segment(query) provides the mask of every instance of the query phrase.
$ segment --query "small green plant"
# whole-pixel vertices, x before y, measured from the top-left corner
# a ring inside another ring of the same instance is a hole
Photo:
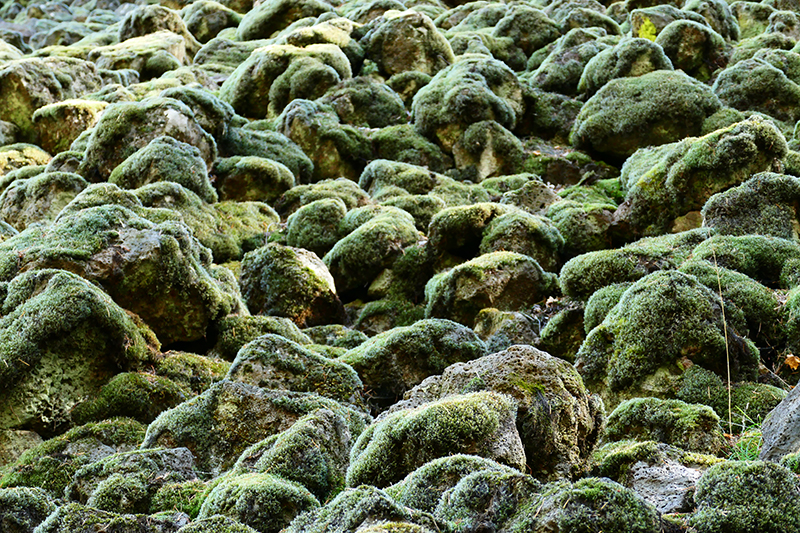
[[[761,420],[752,420],[741,408],[737,408],[741,417],[741,422],[735,425],[739,427],[741,431],[737,436],[731,435],[732,444],[730,454],[728,458],[730,460],[742,461],[757,460],[758,459],[763,440],[761,428]]]

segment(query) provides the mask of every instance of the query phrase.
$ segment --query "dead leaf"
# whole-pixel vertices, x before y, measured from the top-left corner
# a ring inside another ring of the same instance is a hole
[[[786,364],[794,370],[797,370],[800,365],[800,358],[792,354],[790,354],[786,356],[784,363]]]

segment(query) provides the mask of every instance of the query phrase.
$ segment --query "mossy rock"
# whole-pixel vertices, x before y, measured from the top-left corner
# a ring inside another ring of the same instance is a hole
[[[286,533],[345,533],[351,531],[367,531],[385,525],[391,532],[402,533],[425,533],[439,529],[437,522],[429,515],[422,513],[398,503],[384,491],[369,485],[362,485],[356,488],[345,489],[325,505],[300,516],[286,529]],[[403,523],[406,529],[394,530],[389,525]],[[387,533],[383,528],[377,530]]]
[[[284,193],[295,185],[294,174],[284,164],[266,158],[251,156],[236,156],[229,158],[220,158],[216,160],[211,171],[214,177],[215,186],[221,200],[252,201],[262,201],[268,203],[272,203]]]
[[[424,512],[433,513],[436,509],[442,497],[459,483],[461,479],[476,472],[489,471],[520,475],[514,469],[483,457],[471,455],[457,454],[433,460],[423,465],[412,472],[401,481],[387,488],[386,492],[392,496],[398,503]]]
[[[243,297],[252,313],[289,317],[300,327],[331,323],[341,323],[345,320],[344,310],[336,292],[333,278],[323,262],[313,252],[272,243],[245,255],[243,260],[240,281]]]
[[[588,386],[600,394],[608,405],[615,407],[624,399],[639,395],[637,391],[649,391],[651,395],[670,396],[678,378],[690,361],[720,375],[727,375],[728,369],[733,380],[751,380],[756,377],[759,360],[758,349],[745,335],[747,331],[742,312],[729,304],[724,304],[716,293],[700,283],[695,277],[675,271],[657,271],[632,284],[602,322],[590,332],[576,356],[576,364]],[[721,316],[725,305],[725,324]]]
[[[282,217],[287,217],[302,207],[318,200],[330,198],[338,198],[343,201],[347,210],[371,204],[368,194],[352,181],[345,178],[340,178],[335,180],[326,180],[313,184],[296,186],[285,193],[275,202],[274,207]]]
[[[234,473],[260,472],[273,474],[303,485],[321,502],[329,501],[344,488],[345,473],[349,462],[349,452],[352,445],[350,433],[345,420],[339,415],[327,409],[319,409],[303,417],[288,429],[255,444],[243,452],[233,469]]]
[[[38,147],[34,145],[22,143],[18,143],[0,147],[0,172],[4,183],[6,184],[16,177],[24,177],[18,171],[25,173],[30,172],[36,174],[43,172],[45,167],[51,160],[52,156]]]
[[[689,519],[689,524],[701,533],[724,531],[734,533],[757,530],[773,532],[793,530],[800,527],[800,507],[794,495],[796,488],[796,477],[789,469],[774,463],[755,461],[730,461],[712,466],[698,482],[695,494],[697,509]]]
[[[179,529],[179,533],[216,533],[220,532],[229,533],[258,533],[258,531],[230,517],[222,515],[215,515],[207,518],[195,520]]]
[[[451,270],[434,276],[426,286],[426,317],[447,318],[469,326],[474,324],[475,318],[481,309],[492,307],[505,311],[515,311],[529,307],[553,294],[557,288],[556,276],[545,272],[534,259],[518,253],[498,251],[482,255],[472,260],[457,266]]]
[[[465,55],[460,60],[436,74],[433,79],[414,96],[412,107],[415,128],[421,134],[438,143],[445,152],[451,152],[454,144],[472,123],[491,119],[512,132],[524,111],[524,105],[521,85],[512,70],[500,61],[477,55]]]
[[[115,168],[138,150],[145,147],[155,138],[166,135],[193,146],[199,150],[199,157],[210,167],[217,155],[216,145],[213,138],[200,125],[195,118],[192,110],[180,101],[168,98],[148,98],[139,102],[113,104],[107,107],[88,140],[85,158],[80,167],[78,173],[91,182],[106,182]]]
[[[315,253],[318,257],[323,257],[336,243],[342,236],[339,232],[338,228],[347,211],[347,205],[339,198],[335,197],[317,200],[301,207],[287,218],[287,244],[292,247],[303,248]]]
[[[170,31],[183,37],[185,42],[185,46],[190,57],[193,57],[200,48],[200,44],[189,31],[179,12],[160,5],[144,5],[128,12],[121,21],[118,30],[119,41],[123,42],[132,38],[145,36],[164,30]]]
[[[185,448],[174,449],[144,449],[126,452],[115,453],[83,467],[74,474],[72,483],[64,490],[70,499],[98,509],[120,513],[150,513],[151,499],[164,484],[198,480],[191,452]]]
[[[72,429],[62,435],[46,441],[26,452],[4,472],[0,480],[0,488],[17,487],[42,487],[52,497],[61,498],[66,487],[71,483],[73,475],[83,466],[118,452],[129,451],[138,447],[145,435],[145,426],[131,419],[113,419],[102,422],[86,424]]]
[[[490,177],[515,174],[521,172],[525,156],[523,144],[515,135],[493,120],[472,123],[452,147],[455,163],[460,179],[478,183]]]
[[[635,78],[619,78],[610,81],[583,105],[570,135],[570,143],[579,148],[588,150],[610,160],[623,160],[641,147],[664,144],[677,141],[685,137],[699,134],[704,120],[723,105],[710,88],[681,72],[665,71],[655,71]]]
[[[120,370],[140,368],[154,357],[151,349],[134,320],[96,286],[73,274],[62,270],[38,270],[20,275],[4,285],[3,318],[0,322],[3,368],[0,374],[6,384],[2,391],[3,402],[10,407],[7,415],[0,420],[0,427],[34,429],[43,434],[50,434],[69,422],[69,410],[85,397],[96,395],[103,383]]]
[[[167,351],[157,363],[155,368],[157,376],[163,376],[179,386],[187,394],[200,394],[209,388],[214,383],[223,379],[227,373],[230,363],[217,359],[187,352]]]
[[[368,164],[361,173],[358,180],[359,187],[368,192],[373,198],[382,197],[388,193],[397,196],[402,194],[423,195],[431,191],[445,177],[424,167],[402,162],[383,159],[376,159]]]
[[[602,531],[610,533],[655,533],[661,530],[661,526],[658,513],[653,505],[648,503],[632,490],[606,478],[595,478],[591,477],[582,479],[573,484],[568,481],[557,481],[544,486],[537,496],[532,498],[512,518],[508,528],[523,531]]]
[[[414,245],[418,242],[419,236],[412,217],[404,211],[391,207],[378,206],[374,209],[368,206],[348,212],[340,224],[340,232],[345,234],[323,258],[324,262],[334,279],[341,294],[367,287],[382,270],[389,268],[402,253],[404,248]]]
[[[541,322],[529,315],[520,312],[502,311],[492,308],[485,308],[476,317],[474,329],[476,333],[487,345],[489,353],[497,353],[517,344],[537,345],[539,341],[539,334],[541,330]]]
[[[326,13],[334,12],[334,8],[326,2],[319,0],[304,0],[300,2],[295,2],[288,0],[271,0],[259,4],[253,9],[247,11],[236,31],[236,40],[243,41],[250,41],[258,39],[267,39],[296,22],[308,17],[317,17]]]
[[[108,103],[103,102],[86,100],[70,99],[41,107],[33,113],[32,122],[37,132],[38,138],[43,149],[50,153],[55,154],[67,151],[81,133],[95,126]]]
[[[21,487],[15,488],[0,489],[0,522],[7,533],[27,533],[32,531],[52,513],[56,510],[56,506],[48,494],[42,488],[34,488]]]
[[[359,72],[364,61],[364,48],[357,39],[362,34],[360,25],[346,18],[330,14],[315,21],[309,18],[300,21],[284,30],[272,41],[276,44],[285,44],[304,47],[314,44],[331,44],[340,48],[350,62],[353,74]]]
[[[89,533],[94,530],[100,529],[110,533],[147,533],[155,528],[165,531],[175,531],[185,523],[186,517],[183,513],[167,513],[156,515],[132,514],[123,514],[101,510],[74,502],[70,502],[60,507],[43,522],[37,529],[42,533],[60,533],[68,531],[78,533]]]
[[[344,403],[360,404],[361,381],[352,367],[335,360],[326,358],[307,348],[275,334],[266,334],[248,343],[240,349],[227,374],[226,379],[248,383],[265,389],[286,390],[302,392],[313,392]]]
[[[624,402],[615,408],[607,418],[604,438],[610,442],[628,439],[643,441],[653,440],[681,447],[688,451],[705,454],[718,455],[723,450],[726,443],[717,414],[708,406],[697,404],[688,404],[680,400],[663,400],[655,398],[635,398]]]
[[[307,154],[314,164],[314,170],[309,181],[313,182],[344,177],[355,181],[363,170],[364,162],[371,159],[372,151],[368,137],[357,128],[347,124],[340,124],[338,117],[331,108],[302,98],[296,98],[287,104],[276,121],[278,131],[296,143]]]
[[[373,397],[395,399],[428,377],[442,372],[451,364],[468,361],[486,355],[486,346],[469,328],[447,320],[429,318],[404,327],[397,327],[375,336],[341,356],[339,360],[353,367],[370,390]]]
[[[431,221],[435,215],[446,207],[445,202],[441,198],[425,194],[415,195],[402,194],[388,198],[380,202],[380,205],[396,207],[409,213],[414,218],[416,229],[424,233],[427,232]]]
[[[622,172],[621,180],[626,193],[626,199],[615,214],[615,220],[634,233],[646,236],[678,231],[682,220],[702,208],[711,195],[743,182],[753,174],[771,169],[787,152],[783,135],[769,121],[754,117],[696,139],[691,138],[672,144],[641,150],[627,160]],[[663,207],[654,210],[655,205]]]
[[[290,45],[272,45],[257,49],[243,62],[237,68],[223,84],[220,90],[220,98],[233,106],[237,113],[250,118],[276,118],[292,100],[300,98],[312,100],[320,97],[343,80],[353,76],[349,61],[340,48],[332,44],[313,44],[303,48]],[[269,2],[261,6],[269,6]]]
[[[385,487],[402,479],[413,470],[434,459],[454,453],[462,453],[482,456],[519,469],[524,466],[524,454],[521,441],[514,424],[516,405],[510,397],[492,392],[479,392],[470,394],[449,397],[414,408],[397,411],[367,428],[357,440],[351,453],[351,463],[347,473],[347,484],[352,487],[366,483],[379,487]]]
[[[496,203],[476,203],[474,204],[447,208],[440,211],[432,218],[427,232],[431,248],[439,253],[447,252],[465,258],[470,259],[487,250],[481,250],[482,241],[487,240],[487,249],[492,241],[488,238],[489,229],[496,219],[516,213],[517,209],[512,206]],[[493,229],[498,229],[496,224]]]
[[[795,122],[800,116],[796,110],[800,96],[800,87],[779,68],[764,60],[755,58],[741,61],[723,71],[714,83],[713,90],[724,104],[743,111],[758,111],[783,121]]]
[[[404,399],[379,417],[379,422],[399,410],[417,407],[455,395],[479,391],[490,391],[509,395],[517,401],[516,425],[523,442],[528,472],[540,479],[553,479],[578,475],[587,469],[588,459],[599,437],[603,422],[604,412],[599,398],[590,394],[584,386],[580,376],[569,363],[529,346],[512,346],[506,350],[461,364],[451,366],[440,376],[430,378],[406,394]]]
[[[104,205],[66,214],[47,227],[34,226],[0,245],[0,258],[2,277],[9,279],[22,270],[44,269],[56,266],[81,272],[89,280],[99,283],[118,304],[142,317],[165,345],[180,340],[188,341],[202,338],[210,321],[237,309],[239,298],[211,276],[211,258],[208,250],[197,242],[185,224],[169,221],[156,225],[137,215],[132,211],[119,205]],[[111,249],[120,250],[111,262],[107,258]]]
[[[374,28],[364,37],[366,53],[376,64],[380,71],[388,77],[404,72],[411,71],[421,72],[432,76],[456,61],[449,42],[427,15],[410,9],[402,11],[388,11],[374,24]]]
[[[698,22],[687,20],[676,20],[665,27],[657,36],[655,44],[660,45],[671,62],[674,68],[682,70],[691,76],[701,81],[709,81],[717,69],[723,68],[727,64],[728,56],[725,39],[718,33],[706,25]],[[706,4],[711,5],[711,1]]]
[[[232,315],[219,320],[215,325],[216,343],[208,354],[232,362],[241,348],[249,342],[265,334],[276,334],[296,343],[304,345],[313,343],[311,338],[300,330],[294,322],[287,318],[260,315],[254,316]]]
[[[564,240],[557,228],[546,218],[520,211],[505,214],[493,219],[487,226],[483,236],[479,250],[480,254],[484,254],[502,250],[524,254],[535,259],[544,270],[550,272],[556,271],[560,262],[560,254],[564,244]]]
[[[185,39],[182,35],[166,30],[162,30],[154,33],[128,39],[122,42],[92,48],[87,55],[87,59],[97,64],[98,68],[109,70],[131,69],[138,72],[140,79],[144,81],[160,78],[165,73],[190,64],[192,55]]]
[[[220,31],[227,28],[236,28],[242,20],[242,15],[222,4],[209,0],[204,0],[192,3],[181,10],[181,17],[184,21],[187,29],[200,43],[204,44],[217,36]]]
[[[584,319],[584,329],[587,334],[595,327],[600,324],[603,320],[619,301],[624,293],[632,284],[632,282],[622,282],[608,285],[599,289],[594,292],[585,304]]]
[[[584,68],[577,88],[578,92],[592,96],[607,83],[616,78],[640,76],[649,72],[660,70],[673,70],[673,66],[670,60],[665,54],[662,48],[649,39],[634,37],[624,38],[612,48],[601,51],[595,56],[591,58]]]
[[[343,82],[332,88],[321,98],[321,102],[333,108],[342,123],[349,124],[357,127],[380,128],[406,123],[408,118],[404,103],[398,94],[387,85],[379,83],[371,77],[360,76]]]
[[[202,157],[199,149],[169,136],[162,136],[154,139],[129,157],[114,169],[108,177],[109,182],[125,189],[136,189],[150,183],[161,181],[173,181],[192,191],[209,204],[218,201],[218,195],[210,181],[206,164]]]
[[[273,160],[289,168],[294,175],[296,183],[309,183],[313,168],[313,163],[303,152],[301,148],[285,136],[277,132],[234,127],[228,129],[224,136],[220,141],[220,153],[223,157],[246,156],[260,157]]]
[[[325,408],[343,416],[347,421],[350,432],[355,437],[363,431],[369,417],[337,402],[314,394],[262,389],[245,383],[222,380],[202,394],[162,414],[148,427],[147,434],[142,444],[142,448],[158,446],[189,448],[195,457],[198,469],[216,475],[230,468],[245,449],[268,436],[276,434],[287,429],[301,417],[316,409]]]
[[[44,223],[51,222],[68,203],[79,193],[88,186],[87,182],[77,174],[62,172],[44,172],[33,177],[15,180],[8,185],[0,196],[0,217],[18,231],[22,231],[30,224],[39,222]]]
[[[385,159],[428,168],[432,171],[441,173],[453,167],[452,158],[437,145],[416,131],[413,125],[409,124],[398,125],[385,127],[371,133],[370,138],[373,144],[376,159]]]
[[[560,287],[565,296],[579,300],[586,301],[597,291],[604,287],[618,283],[634,282],[655,271],[675,269],[691,256],[695,248],[709,238],[708,230],[699,229],[685,232],[641,239],[618,249],[590,252],[571,259],[562,267],[559,277]]]
[[[302,332],[310,337],[315,344],[348,349],[353,349],[367,341],[368,337],[363,333],[354,329],[351,329],[343,325],[331,324],[333,325],[324,325],[305,328]]]

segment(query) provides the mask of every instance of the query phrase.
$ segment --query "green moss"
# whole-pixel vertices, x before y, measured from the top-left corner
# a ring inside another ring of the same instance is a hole
[[[619,301],[624,293],[632,284],[632,281],[631,282],[617,283],[603,287],[595,291],[586,303],[584,315],[584,329],[587,334],[595,327],[600,324]]]
[[[359,187],[366,191],[373,197],[380,196],[388,187],[399,188],[409,194],[423,195],[431,191],[443,177],[423,167],[406,163],[382,159],[378,159],[369,163],[361,174],[358,181]]]
[[[65,206],[80,192],[89,184],[77,174],[63,172],[45,172],[26,179],[17,179],[9,184],[0,197],[0,214],[5,221],[21,232],[29,224],[37,222],[47,223],[52,221]]]
[[[192,518],[196,518],[198,514],[207,489],[207,484],[200,480],[191,480],[183,482],[169,482],[160,486],[156,492],[152,496],[150,502],[150,511],[154,513],[168,511],[178,511],[186,513]]]
[[[568,361],[574,361],[575,356],[585,338],[584,329],[584,309],[567,307],[561,310],[550,319],[540,333],[541,338],[538,347],[552,355]]]
[[[439,374],[447,367],[457,362],[469,361],[486,354],[486,348],[483,342],[468,328],[447,320],[435,319],[417,321],[412,325],[393,328],[377,335],[346,353],[339,360],[353,367],[359,374],[367,387],[371,389],[373,395],[379,398],[396,398],[431,375]]]
[[[221,515],[214,515],[212,517],[196,520],[182,528],[184,530],[180,533],[259,533],[255,529],[229,517]]]
[[[209,355],[229,361],[233,361],[240,348],[249,342],[265,334],[271,333],[276,334],[299,344],[309,344],[313,341],[305,334],[290,320],[286,318],[266,316],[248,316],[232,315],[219,320],[215,325],[217,340]]]
[[[795,260],[800,254],[800,248],[794,241],[768,236],[751,234],[739,236],[730,236],[724,235],[714,236],[699,244],[692,252],[692,259],[709,261],[721,267],[741,273],[768,287],[780,286],[786,288],[786,283],[790,279]]]
[[[97,421],[113,417],[127,417],[146,423],[152,422],[162,411],[174,407],[186,400],[186,395],[177,384],[168,378],[141,372],[127,372],[118,375],[102,387],[95,397],[79,404],[72,410],[71,415],[74,421],[80,424],[92,421]]]
[[[42,488],[34,488],[20,487],[16,488],[0,489],[0,520],[6,533],[25,533],[31,531],[43,521],[50,514],[56,510],[56,505]]]
[[[352,487],[365,483],[380,487],[384,487],[401,480],[406,475],[420,466],[436,458],[455,453],[467,453],[484,456],[519,468],[512,445],[498,454],[490,444],[500,437],[497,433],[508,416],[513,416],[515,407],[511,398],[491,392],[481,392],[467,395],[450,397],[412,409],[398,411],[371,426],[359,437],[351,453],[351,464],[347,474],[347,484]]]
[[[244,17],[237,30],[237,40],[244,41],[269,38],[275,33],[306,17],[317,17],[334,9],[328,4],[318,0],[304,0],[300,2],[292,2],[284,0],[275,0],[258,5],[258,9],[250,10]]]
[[[145,428],[141,423],[131,419],[119,418],[96,423],[90,423],[70,430],[64,434],[46,441],[34,448],[27,451],[14,463],[9,467],[0,480],[0,487],[42,487],[55,497],[61,497],[66,486],[71,483],[73,474],[80,468],[96,459],[96,450],[101,454],[113,453],[109,449],[121,451],[138,447],[145,435]]]
[[[370,77],[358,77],[343,82],[330,90],[321,98],[322,102],[331,106],[336,112],[341,122],[359,127],[380,128],[407,122],[407,114],[403,101],[397,93],[388,86],[380,83]]]
[[[435,144],[422,135],[416,132],[412,124],[403,124],[385,127],[371,133],[370,138],[374,148],[377,159],[384,159],[428,168],[434,172],[444,172],[453,166],[452,158],[446,154]],[[391,79],[401,78],[404,74],[398,74]],[[405,73],[410,75],[414,74],[422,76],[422,73]]]
[[[342,200],[348,210],[369,204],[370,200],[366,192],[359,188],[357,184],[350,180],[343,178],[333,180],[325,180],[314,184],[296,186],[282,195],[274,204],[275,208],[282,217],[287,217],[303,206],[318,200],[330,198],[338,198]]]
[[[712,409],[705,405],[689,404],[679,400],[660,400],[656,398],[636,398],[622,403],[609,415],[606,426],[605,439],[613,441],[629,438],[641,441],[653,440],[681,447],[689,451],[708,454],[719,454],[725,444],[719,417]]]
[[[777,464],[758,461],[731,461],[711,466],[697,483],[695,494],[697,509],[689,520],[690,525],[702,533],[724,531],[734,533],[749,531],[777,532],[794,530],[800,527],[800,506],[793,494],[796,489],[796,477],[790,470]]]
[[[601,51],[588,62],[583,70],[578,86],[578,92],[592,95],[610,81],[617,78],[639,76],[657,70],[673,70],[672,64],[664,53],[663,49],[654,43],[655,33],[649,33],[648,37],[636,36],[624,38],[617,44],[613,48]]]
[[[485,233],[492,222],[497,218],[517,211],[515,207],[496,203],[475,203],[477,204],[453,207],[449,207],[439,212],[432,218],[428,231],[428,235],[430,246],[440,253],[449,252],[465,258],[471,258],[477,255]]]
[[[800,101],[800,87],[780,69],[766,61],[754,58],[741,61],[723,71],[714,83],[713,90],[724,104],[742,111],[759,111],[782,121],[795,122],[800,116],[795,109]]]
[[[303,206],[288,217],[287,222],[287,236],[286,241],[289,246],[304,248],[313,252],[321,257],[331,249],[342,236],[337,229],[347,211],[347,206],[339,197],[316,200]]]
[[[520,211],[505,214],[493,219],[484,232],[480,247],[481,254],[502,250],[524,254],[536,260],[544,270],[552,272],[556,270],[560,262],[560,252],[564,245],[564,239],[558,230],[548,219]]]

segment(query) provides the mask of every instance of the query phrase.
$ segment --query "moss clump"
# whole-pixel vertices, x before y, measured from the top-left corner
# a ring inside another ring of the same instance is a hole
[[[795,495],[797,482],[795,476],[789,469],[774,463],[755,461],[730,461],[712,466],[698,482],[695,494],[697,509],[689,519],[690,525],[702,533],[759,531],[770,532],[790,531],[800,528],[800,506]]]
[[[354,437],[362,432],[368,419],[367,415],[315,394],[263,389],[245,383],[222,380],[202,394],[162,414],[148,427],[147,434],[142,444],[143,448],[159,446],[174,447],[184,446],[190,449],[195,457],[198,470],[216,475],[230,468],[245,449],[268,436],[276,434],[288,428],[301,417],[316,409],[325,408],[339,414],[347,421],[349,430]]]
[[[160,486],[150,500],[150,510],[155,513],[171,511],[178,511],[186,513],[192,518],[196,518],[199,513],[200,508],[208,488],[206,483],[198,479],[182,482],[167,482]],[[184,527],[184,533],[189,530]]]
[[[769,122],[758,117],[754,117],[697,139],[686,139],[677,143],[639,151],[627,160],[622,172],[622,182],[626,192],[626,200],[615,216],[635,233],[643,235],[657,235],[681,229],[678,225],[681,217],[700,210],[711,195],[742,182],[754,173],[768,170],[787,153],[783,135]]]
[[[617,304],[625,292],[632,284],[632,282],[626,282],[622,283],[617,283],[603,287],[594,292],[585,305],[584,318],[584,329],[587,334],[604,320],[607,315]]]
[[[421,134],[437,142],[446,152],[450,152],[456,141],[471,124],[484,120],[494,120],[502,126],[513,131],[524,109],[521,87],[513,71],[500,61],[476,55],[468,55],[436,74],[429,84],[418,91],[414,98],[412,106],[415,128]]]
[[[138,447],[145,435],[145,426],[135,420],[119,418],[96,423],[91,423],[74,428],[59,436],[46,441],[24,453],[17,461],[8,467],[0,480],[0,488],[17,487],[42,487],[52,496],[59,498],[63,496],[64,489],[71,483],[74,473],[83,466],[117,451],[126,451]]]
[[[324,180],[315,184],[295,186],[280,197],[273,206],[283,217],[287,217],[303,206],[318,200],[330,198],[338,198],[344,202],[347,209],[368,205],[370,201],[368,194],[352,181],[344,178],[333,180]]]
[[[576,362],[585,381],[596,388],[606,402],[615,405],[641,386],[668,397],[675,381],[683,368],[678,362],[684,358],[720,375],[726,375],[729,361],[731,375],[734,380],[747,380],[756,378],[759,359],[758,351],[751,341],[742,335],[747,332],[741,312],[731,306],[725,306],[727,324],[722,323],[722,302],[717,294],[703,285],[693,276],[673,271],[662,271],[653,273],[633,284],[600,325],[592,330],[576,356]]]
[[[216,160],[212,169],[212,173],[215,179],[215,184],[221,200],[254,201],[260,201],[272,203],[284,193],[295,185],[295,179],[291,170],[283,164],[263,157],[247,156],[237,156],[229,158],[221,158]]]
[[[155,371],[157,375],[166,377],[181,387],[186,394],[201,394],[214,383],[223,379],[230,366],[228,362],[187,352],[180,352],[168,351],[157,363]]]
[[[674,142],[685,137],[699,134],[704,120],[721,107],[720,101],[709,88],[681,72],[655,71],[635,78],[619,78],[610,81],[586,102],[579,113],[570,136],[570,141],[575,147],[587,149],[606,157],[618,160],[624,159],[641,147]]]
[[[327,198],[314,201],[301,207],[287,218],[287,244],[293,247],[304,248],[313,252],[318,256],[322,257],[331,249],[342,236],[337,229],[347,211],[347,205],[339,198]]]
[[[300,2],[294,2],[287,0],[273,0],[258,5],[256,9],[249,10],[237,28],[236,37],[238,41],[246,41],[269,38],[275,33],[306,17],[316,17],[333,11],[332,6],[325,2],[318,0],[304,0]]]
[[[240,349],[249,342],[263,335],[271,333],[278,335],[299,344],[309,344],[313,341],[304,333],[288,318],[265,316],[248,316],[232,315],[219,320],[215,325],[217,340],[209,354],[227,361],[233,361]]]
[[[340,362],[326,358],[289,340],[274,334],[266,334],[246,344],[238,353],[226,376],[227,379],[249,383],[265,389],[277,389],[316,393],[346,403],[357,404],[360,400],[361,380],[352,368]]]
[[[328,501],[344,488],[346,468],[349,462],[349,452],[351,445],[351,437],[345,419],[329,410],[321,409],[312,412],[300,419],[287,430],[266,439],[252,446],[243,452],[233,469],[235,473],[255,472],[269,473],[300,484],[307,488],[320,502]]]
[[[220,153],[223,157],[246,156],[260,157],[273,160],[286,166],[293,174],[295,178],[295,183],[309,183],[314,165],[298,146],[284,135],[273,131],[239,128],[241,127],[232,127],[227,129],[224,135],[219,141]]]
[[[398,411],[367,428],[356,442],[351,452],[351,463],[347,473],[347,483],[350,487],[366,483],[379,487],[384,487],[401,480],[407,474],[431,460],[454,453],[466,453],[486,457],[520,469],[525,462],[521,442],[515,428],[509,433],[509,420],[512,428],[516,409],[514,402],[509,397],[491,392],[480,392],[461,396],[453,396],[412,409]]]
[[[407,122],[407,113],[402,98],[388,86],[379,83],[372,78],[360,76],[343,82],[331,89],[322,97],[321,101],[331,106],[336,112],[341,122],[359,127],[382,128]]]
[[[780,69],[764,60],[754,58],[741,61],[723,71],[714,83],[713,90],[724,104],[743,111],[758,111],[783,121],[794,122],[800,118],[797,107],[800,102],[800,87]]]
[[[144,423],[150,423],[163,411],[176,406],[187,399],[185,394],[180,386],[168,378],[141,372],[127,372],[119,374],[101,388],[94,398],[78,404],[71,412],[72,419],[77,423],[81,424],[91,421],[97,421],[113,417],[129,417]]]
[[[14,488],[0,489],[0,522],[3,526],[6,533],[26,533],[34,530],[49,515],[56,510],[56,505],[42,488],[34,488],[20,487]]]
[[[734,431],[746,431],[753,422],[757,423],[764,420],[770,412],[787,396],[787,392],[774,386],[762,383],[739,382],[731,384],[730,391],[731,410],[730,417],[733,423]],[[688,403],[694,403],[707,405],[713,408],[723,421],[723,425],[727,426],[728,414],[728,388],[719,376],[696,365],[686,370],[681,378],[676,397]]]
[[[628,438],[643,441],[653,440],[681,447],[689,451],[714,455],[719,454],[726,442],[720,425],[720,420],[714,410],[705,405],[689,404],[679,400],[662,400],[655,398],[636,398],[622,403],[608,416],[605,432],[605,438],[610,441],[616,441]]]
[[[229,517],[221,515],[215,515],[207,518],[196,520],[189,524],[181,528],[181,533],[218,533],[222,532],[227,533],[259,533],[255,529]]]
[[[395,399],[429,376],[441,373],[447,367],[454,363],[467,361],[486,355],[486,346],[469,328],[447,320],[429,318],[404,327],[396,327],[375,336],[341,356],[339,360],[353,367],[372,392],[373,397]]]
[[[714,236],[699,244],[692,252],[692,259],[709,261],[721,267],[741,273],[768,287],[787,287],[792,285],[791,281],[797,260],[800,256],[800,247],[795,241],[763,235],[749,234],[740,236],[730,236],[724,235]]]
[[[240,283],[243,297],[251,312],[289,318],[301,327],[330,323],[341,323],[345,320],[344,310],[336,292],[336,288],[331,274],[321,260],[313,253],[303,249],[287,247],[275,243],[271,243],[245,255],[241,267]]]
[[[378,159],[371,162],[365,167],[358,180],[359,187],[366,191],[374,198],[386,195],[388,190],[392,191],[394,196],[404,193],[406,194],[423,195],[429,192],[441,181],[443,177],[424,167],[402,162],[383,159]]]
[[[548,219],[520,211],[505,214],[493,219],[488,225],[481,240],[480,253],[484,254],[502,250],[524,254],[536,260],[544,270],[552,272],[556,270],[559,263],[561,249],[564,245],[564,239],[558,230]]]

